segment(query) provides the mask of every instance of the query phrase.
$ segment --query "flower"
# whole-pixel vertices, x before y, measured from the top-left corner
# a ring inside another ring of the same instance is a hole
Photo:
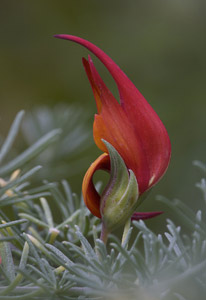
[[[140,196],[157,183],[166,171],[170,160],[171,152],[171,146],[168,134],[163,124],[154,110],[122,70],[116,65],[112,59],[99,48],[90,42],[75,36],[61,34],[55,37],[73,41],[85,47],[93,53],[105,66],[111,74],[117,85],[120,97],[120,103],[118,102],[102,80],[95,67],[89,55],[88,60],[83,58],[83,64],[92,88],[96,103],[98,114],[95,115],[93,127],[93,132],[95,143],[104,153],[97,158],[89,168],[85,175],[83,182],[83,195],[85,203],[92,213],[101,219],[100,206],[100,196],[97,192],[92,181],[92,177],[97,170],[105,170],[110,171],[110,159],[107,148],[102,140],[104,140],[113,146],[122,158],[128,170],[131,169],[135,174],[138,184]],[[150,215],[151,217],[158,213],[147,213],[148,215],[142,214],[143,219]],[[136,216],[140,217],[142,213],[136,213]],[[136,217],[134,213],[133,219]]]

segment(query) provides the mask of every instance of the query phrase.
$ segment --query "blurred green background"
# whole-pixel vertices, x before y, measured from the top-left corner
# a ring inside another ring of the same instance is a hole
[[[84,0],[38,1],[17,1],[1,0],[0,17],[1,44],[0,51],[0,100],[1,106],[0,115],[1,133],[6,133],[16,113],[22,108],[30,111],[35,107],[42,104],[52,106],[57,103],[76,103],[85,109],[89,114],[89,124],[92,138],[92,128],[93,116],[96,109],[91,89],[83,69],[81,61],[81,56],[87,56],[88,51],[73,43],[53,38],[54,34],[66,33],[80,36],[96,44],[112,57],[134,83],[157,112],[168,130],[172,144],[172,159],[167,173],[160,183],[155,187],[150,197],[142,206],[142,210],[149,209],[154,209],[153,201],[156,194],[162,194],[171,199],[175,197],[182,199],[193,207],[198,208],[201,204],[193,184],[200,178],[200,174],[191,163],[195,159],[206,161],[206,137],[205,133],[206,125],[206,8],[206,0],[170,0],[166,1],[154,0],[127,1],[123,0],[113,1]],[[74,190],[78,192],[81,185],[82,178],[87,167],[100,153],[96,146],[92,144],[87,165],[83,167],[79,175],[69,179]],[[110,88],[117,95],[116,88],[114,82],[102,65],[95,58],[95,64]],[[158,209],[162,209],[162,205],[158,205]]]

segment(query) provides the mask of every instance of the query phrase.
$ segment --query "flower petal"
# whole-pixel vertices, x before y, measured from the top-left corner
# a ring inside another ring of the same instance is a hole
[[[132,215],[131,219],[132,221],[134,220],[138,221],[139,220],[143,220],[156,217],[157,216],[163,213],[162,211],[158,211],[156,212],[136,212]]]
[[[147,164],[147,159],[140,142],[140,140],[137,135],[132,124],[124,110],[108,89],[99,75],[93,64],[93,63],[90,57],[88,63],[84,58],[84,65],[94,93],[96,98],[97,106],[101,107],[99,115],[95,115],[95,118],[93,126],[93,133],[95,142],[102,151],[107,152],[107,149],[101,139],[103,139],[110,143],[116,149],[123,159],[128,168],[132,169],[138,179],[138,183],[140,188],[140,193],[147,189],[150,176],[149,171],[149,167]]]
[[[73,41],[82,45],[87,48],[99,58],[109,71],[113,77],[117,85],[119,91],[121,107],[130,123],[133,128],[133,133],[138,141],[138,148],[136,148],[136,155],[133,150],[126,154],[134,157],[133,155],[137,156],[136,161],[131,165],[126,165],[134,171],[138,181],[141,193],[142,193],[156,183],[162,176],[165,172],[169,163],[171,152],[171,144],[166,129],[156,113],[130,80],[125,74],[114,62],[111,58],[95,45],[85,40],[75,36],[62,34],[55,37]],[[107,117],[108,111],[107,108],[105,115],[98,116],[95,118],[94,131],[97,145],[101,148],[101,143],[96,136],[107,133],[111,138],[111,133],[108,132],[115,128],[115,135],[117,134],[118,128],[117,123],[112,127],[111,120],[112,114],[108,117]],[[127,147],[128,143],[132,143],[127,125],[124,127],[120,123],[125,121],[119,117],[123,115],[119,110],[114,112],[113,116],[119,124],[119,129],[123,130],[128,137],[127,140],[123,136],[119,143],[124,142],[121,146],[121,150],[113,143],[115,136],[112,137],[109,141],[106,134],[99,139],[103,138],[113,145],[123,158],[127,164],[125,157],[122,152],[124,152],[123,148]],[[96,100],[98,109],[98,111],[103,111],[103,107],[99,106],[100,100],[102,102],[102,95],[100,99]],[[92,67],[90,62],[90,69],[93,79],[100,81],[92,73]],[[103,131],[98,131],[104,125]],[[141,179],[142,174],[146,174],[143,179]],[[105,124],[106,116],[108,119],[107,124]],[[121,134],[119,134],[116,139],[119,138]],[[130,157],[129,161],[131,161],[132,157]]]
[[[82,191],[85,204],[91,212],[94,215],[99,218],[101,218],[100,209],[100,196],[97,192],[92,181],[94,173],[98,170],[104,170],[109,171],[110,169],[110,159],[108,154],[104,153],[95,160],[91,165],[87,171],[84,177],[82,187]]]

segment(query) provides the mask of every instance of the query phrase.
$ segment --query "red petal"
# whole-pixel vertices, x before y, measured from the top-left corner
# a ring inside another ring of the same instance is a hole
[[[122,110],[124,111],[132,127],[138,141],[138,147],[136,155],[137,156],[136,160],[137,164],[134,162],[132,165],[126,165],[135,172],[140,188],[141,193],[153,185],[162,177],[168,166],[171,154],[171,147],[169,138],[166,130],[163,124],[153,109],[121,69],[114,63],[112,59],[96,46],[89,42],[76,36],[66,35],[57,35],[56,37],[73,41],[82,45],[87,48],[99,58],[109,71],[115,80],[119,90]],[[121,152],[112,141],[103,136],[102,137],[113,145],[123,158],[127,164],[127,162]],[[131,141],[128,134],[127,143],[122,144],[121,148],[124,148]],[[105,121],[105,119],[97,124],[102,126]],[[134,151],[131,151],[131,153],[127,153],[127,155],[134,155]],[[117,117],[115,121],[120,122],[120,117]],[[109,130],[113,129],[106,126],[108,131]],[[143,179],[140,177],[146,173]],[[116,117],[117,112],[115,110],[114,114]],[[94,79],[94,73],[91,72]],[[90,63],[90,70],[92,69]],[[144,163],[140,162],[143,160]]]
[[[86,72],[92,88],[93,92],[97,107],[98,112],[100,113],[102,108],[101,91],[101,86],[98,86],[95,81],[92,74],[89,63],[88,62],[84,57],[82,60],[82,61]]]
[[[164,212],[160,211],[158,212],[136,212],[132,215],[131,219],[132,221],[134,220],[139,221],[137,220],[142,220],[146,219],[153,218],[163,213]]]
[[[94,173],[98,170],[110,170],[110,159],[108,154],[104,153],[95,160],[91,165],[87,171],[84,177],[82,186],[82,190],[84,201],[86,205],[93,215],[94,215],[99,218],[101,218],[100,209],[100,196],[97,192],[95,188],[92,180]]]
[[[121,156],[128,168],[133,170],[138,179],[138,183],[140,188],[140,192],[145,190],[148,188],[149,176],[149,168],[147,165],[147,160],[139,139],[135,133],[133,125],[122,107],[107,88],[94,66],[92,61],[89,57],[89,63],[84,59],[84,65],[95,96],[96,97],[97,107],[101,107],[99,115],[95,115],[95,119],[93,127],[93,131],[94,139],[97,145],[102,151],[107,152],[107,149],[101,139],[103,139],[111,143]]]

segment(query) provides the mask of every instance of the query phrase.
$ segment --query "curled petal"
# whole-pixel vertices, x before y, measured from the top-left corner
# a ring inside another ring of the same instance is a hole
[[[82,187],[82,191],[85,204],[91,212],[94,215],[99,218],[101,218],[100,209],[100,196],[96,190],[93,183],[93,177],[94,173],[98,170],[104,170],[109,171],[110,169],[110,159],[108,154],[104,153],[95,160],[91,165],[87,171],[84,177]]]

